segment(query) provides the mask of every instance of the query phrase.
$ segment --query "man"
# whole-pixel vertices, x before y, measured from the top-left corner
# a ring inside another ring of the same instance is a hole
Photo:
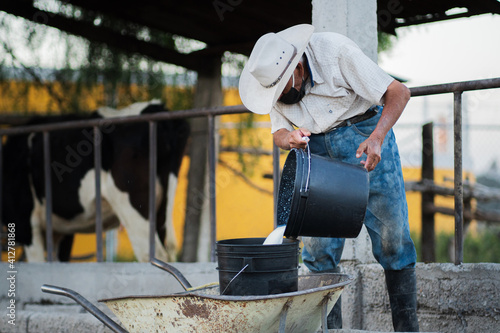
[[[418,322],[416,314],[416,279],[415,272],[416,252],[409,233],[407,206],[399,155],[392,128],[404,109],[410,97],[409,89],[388,75],[366,56],[353,41],[337,33],[313,33],[314,27],[303,23],[277,33],[266,34],[257,41],[241,76],[239,87],[241,99],[248,109],[258,114],[270,114],[274,141],[281,149],[304,148],[308,145],[312,153],[354,164],[363,165],[370,173],[370,191],[365,223],[372,242],[374,256],[384,269],[391,306],[394,329],[398,331],[418,331]],[[304,237],[303,261],[311,272],[337,272],[345,239]],[[340,303],[329,316],[329,328],[341,328]]]

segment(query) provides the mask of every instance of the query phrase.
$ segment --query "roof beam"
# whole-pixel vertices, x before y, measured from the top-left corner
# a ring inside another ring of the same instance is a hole
[[[448,20],[459,18],[470,17],[476,15],[485,14],[481,11],[469,11],[468,12],[452,15],[448,15],[445,13],[435,13],[422,16],[417,16],[406,18],[404,22],[396,22],[395,27],[396,28],[421,24],[430,23]]]
[[[106,44],[129,53],[137,53],[156,60],[176,65],[197,71],[203,66],[203,60],[195,54],[182,54],[171,49],[166,48],[160,45],[146,42],[130,36],[120,34],[108,28],[100,27],[94,25],[90,23],[71,19],[61,15],[44,11],[34,7],[31,0],[17,0],[16,2],[12,1],[4,1],[0,2],[0,10],[16,16],[24,18],[33,22],[50,26],[74,35],[80,36],[89,40]]]

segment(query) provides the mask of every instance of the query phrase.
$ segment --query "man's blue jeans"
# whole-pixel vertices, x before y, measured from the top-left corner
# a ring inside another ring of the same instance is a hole
[[[372,244],[372,250],[375,258],[385,270],[399,270],[414,267],[416,260],[416,251],[409,230],[407,205],[399,153],[392,128],[387,135],[382,145],[381,160],[374,170],[369,173],[370,185],[370,190],[365,222]],[[359,146],[373,131],[381,115],[382,107],[378,107],[378,114],[370,119],[348,126],[342,127],[325,134],[311,135],[309,145],[311,153],[328,157],[348,163],[360,165],[360,161],[366,159],[366,154],[357,160],[356,151]],[[331,271],[335,269],[340,261],[344,245],[344,239],[335,238],[303,237],[304,247],[302,256],[305,265],[313,272]]]

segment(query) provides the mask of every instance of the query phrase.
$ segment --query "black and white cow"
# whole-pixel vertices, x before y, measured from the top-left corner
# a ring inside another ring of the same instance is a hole
[[[140,261],[149,261],[149,225],[148,221],[149,167],[149,127],[147,122],[130,124],[103,125],[101,129],[102,170],[101,175],[102,217],[105,229],[117,226],[121,223],[127,230],[136,258]],[[53,206],[52,215],[54,238],[54,249],[58,249],[63,239],[71,244],[74,233],[95,231],[95,177],[92,128],[55,131],[50,134],[51,168]],[[2,220],[4,224],[16,223],[16,242],[24,245],[28,261],[44,261],[45,237],[45,195],[43,157],[43,136],[39,133],[27,135],[14,135],[7,138],[3,148],[3,199]],[[155,250],[156,257],[170,261],[175,260],[176,239],[172,219],[173,202],[179,170],[189,134],[189,125],[185,119],[157,122],[157,178],[156,188],[157,230]],[[156,101],[137,103],[118,111],[110,108],[101,108],[88,117],[75,115],[34,119],[31,124],[98,118],[120,117],[165,111],[164,107]],[[56,257],[62,261],[69,260],[69,253],[61,253]]]

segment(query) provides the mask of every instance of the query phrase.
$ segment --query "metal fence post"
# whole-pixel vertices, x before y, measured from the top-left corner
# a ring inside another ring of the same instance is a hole
[[[460,265],[463,261],[463,191],[462,158],[462,91],[455,91],[454,94],[454,185],[455,207],[455,265]]]
[[[216,160],[215,137],[215,119],[214,115],[208,115],[208,144],[209,182],[209,204],[210,226],[211,252],[211,261],[214,262],[216,261],[216,188],[215,184],[216,178]]]
[[[155,258],[155,247],[156,225],[156,184],[157,162],[157,123],[154,121],[149,121],[149,256],[150,260]]]
[[[3,148],[3,137],[4,136],[0,135],[0,226],[3,227],[3,199]],[[0,236],[0,240],[3,244],[3,232],[1,238]]]
[[[421,197],[422,230],[421,235],[421,253],[423,262],[435,262],[435,212],[429,208],[434,206],[434,193],[430,191],[428,192],[422,192]],[[434,181],[434,170],[433,129],[433,123],[432,122],[425,124],[422,128],[422,161],[421,176],[422,180],[429,180]]]
[[[102,210],[101,187],[101,168],[102,164],[101,145],[101,140],[100,131],[98,126],[94,126],[93,129],[94,136],[93,140],[94,150],[95,183],[95,203],[96,217],[95,215],[96,224],[95,228],[96,232],[96,248],[97,253],[96,258],[97,262],[103,262],[103,237]]]
[[[45,188],[46,210],[46,235],[47,257],[48,262],[53,262],[53,237],[52,214],[52,190],[50,160],[50,132],[46,131],[43,131],[44,162],[44,176]]]

